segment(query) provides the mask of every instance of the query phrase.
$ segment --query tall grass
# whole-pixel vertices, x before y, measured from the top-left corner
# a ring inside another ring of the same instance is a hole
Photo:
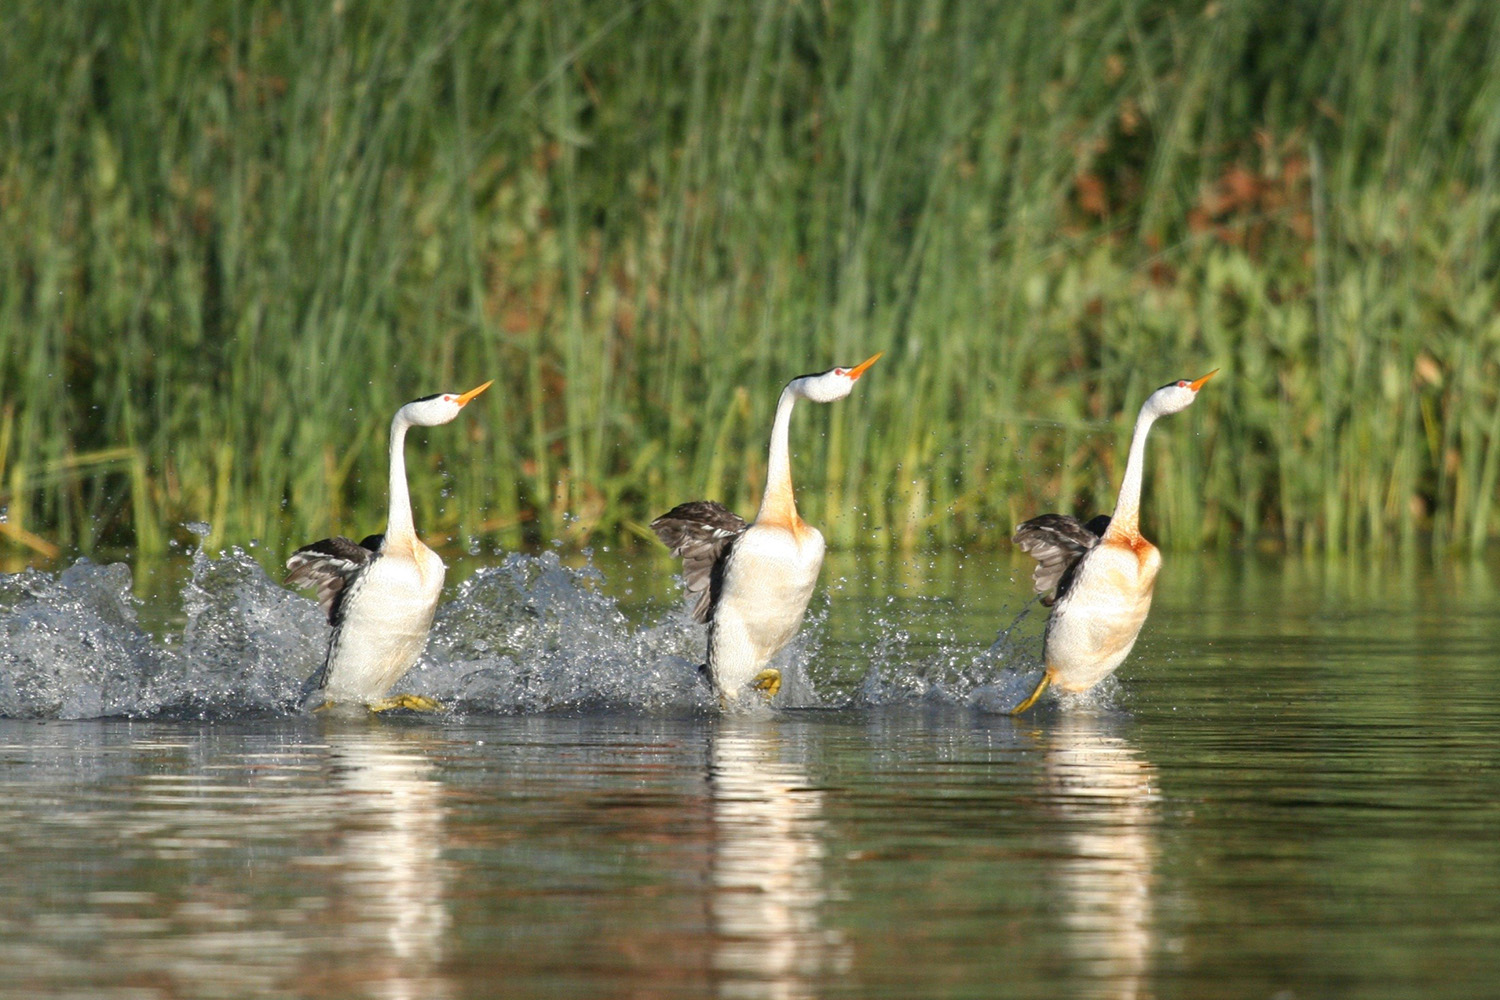
[[[184,519],[210,520],[216,543],[260,538],[271,552],[327,532],[377,530],[383,518],[385,429],[395,406],[420,394],[500,380],[462,420],[408,444],[419,524],[429,533],[505,544],[632,537],[651,514],[698,495],[750,510],[760,489],[771,409],[789,376],[889,351],[848,402],[798,413],[792,430],[801,506],[837,545],[994,543],[1039,511],[1109,509],[1135,407],[1159,383],[1223,367],[1194,410],[1163,425],[1152,445],[1147,530],[1169,545],[1263,543],[1301,548],[1484,547],[1500,532],[1500,194],[1500,9],[1487,2],[1086,2],[1013,4],[686,0],[331,3],[145,1],[11,5],[0,17],[0,485],[7,519],[0,543],[28,552],[123,543],[158,549]]]

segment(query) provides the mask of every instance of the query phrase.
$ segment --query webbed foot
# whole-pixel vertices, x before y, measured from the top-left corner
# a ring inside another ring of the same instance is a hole
[[[767,699],[773,698],[779,691],[782,681],[780,671],[774,668],[766,668],[756,675],[749,685],[753,688],[762,692]]]
[[[1051,680],[1051,675],[1050,671],[1043,675],[1040,681],[1030,695],[1021,703],[1008,713],[1013,716],[1023,713],[1033,706],[1048,686]]]
[[[368,707],[372,714],[399,708],[422,712],[442,711],[442,704],[434,699],[414,694],[406,693],[368,703]]]

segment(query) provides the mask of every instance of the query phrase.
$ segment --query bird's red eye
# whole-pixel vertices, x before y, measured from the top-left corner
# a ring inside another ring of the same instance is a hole
[[[848,374],[848,370],[843,368],[835,368],[833,371],[834,374],[842,376]]]
[[[1175,384],[1179,387],[1189,387],[1189,383],[1185,380],[1180,380]]]

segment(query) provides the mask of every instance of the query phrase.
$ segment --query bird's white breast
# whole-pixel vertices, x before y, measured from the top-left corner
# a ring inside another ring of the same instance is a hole
[[[382,699],[419,656],[424,648],[442,589],[446,568],[439,557],[419,541],[411,552],[384,554],[371,562],[346,599],[343,618],[331,657],[325,687],[329,700],[343,702],[367,702]]]
[[[720,692],[731,698],[790,641],[799,629],[819,574],[825,550],[824,538],[816,529],[804,524],[796,531],[780,526],[753,524],[735,544],[728,563],[714,617],[709,664]]]
[[[1081,691],[1090,688],[1116,669],[1129,653],[1148,614],[1160,559],[1157,549],[1145,542],[1139,551],[1126,546],[1102,545],[1088,553],[1068,594],[1054,610],[1047,629],[1044,645],[1044,661],[1057,684],[1066,690]]]

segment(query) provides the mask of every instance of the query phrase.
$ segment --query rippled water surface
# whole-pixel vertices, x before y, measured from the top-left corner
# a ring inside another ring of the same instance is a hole
[[[0,754],[0,998],[353,997],[1479,997],[1500,984],[1500,639],[1500,589],[1494,564],[1333,566],[1299,561],[1170,557],[1145,635],[1115,682],[1017,721],[987,710],[1021,697],[1034,679],[1040,611],[990,646],[1023,607],[1027,566],[988,554],[927,560],[833,560],[788,670],[786,705],[759,718],[717,719],[692,670],[702,643],[650,568],[571,571],[549,560],[522,560],[451,587],[430,653],[407,687],[444,696],[452,713],[345,721],[303,718],[288,707],[322,636],[309,602],[283,594],[246,559],[200,560],[184,591],[137,605],[121,568],[7,578],[0,593]]]

